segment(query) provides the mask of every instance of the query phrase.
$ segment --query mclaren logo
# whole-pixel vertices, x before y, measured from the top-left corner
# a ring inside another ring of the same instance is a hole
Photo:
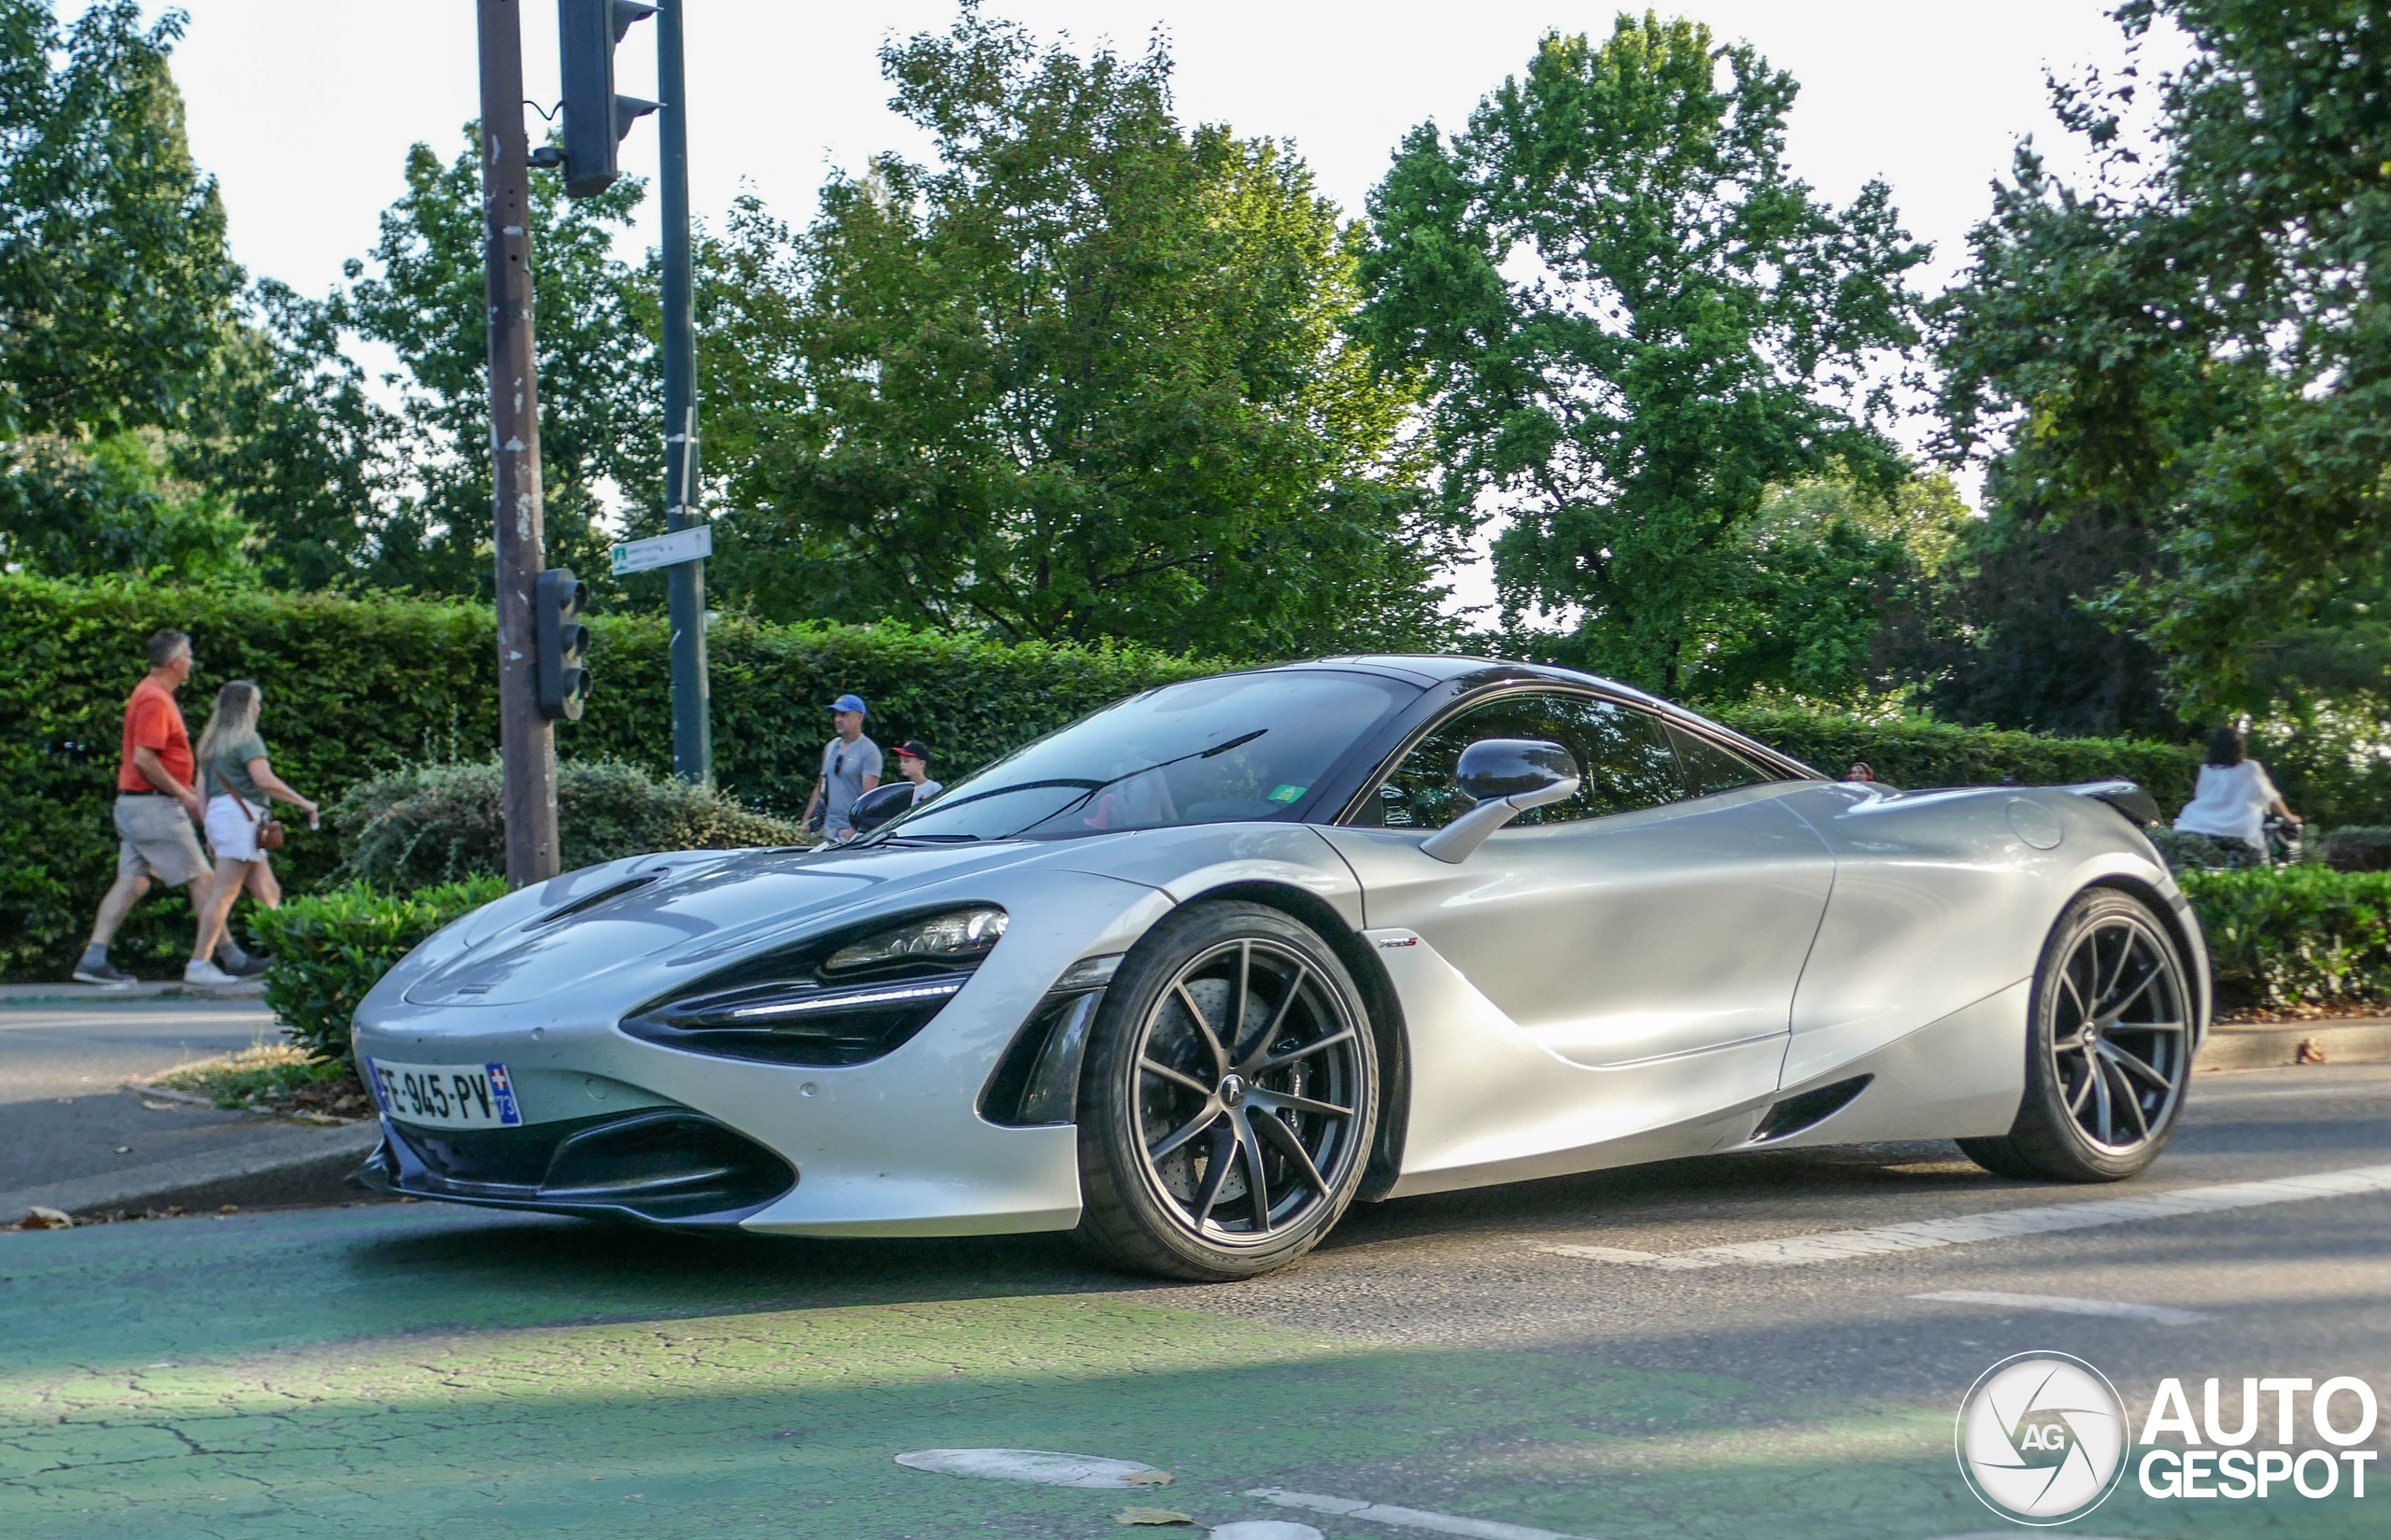
[[[1973,1491],[1988,1507],[2017,1523],[2039,1526],[2062,1524],[2092,1511],[2115,1491],[2126,1469],[2129,1426],[2125,1406],[2106,1378],[2089,1364],[2062,1353],[2019,1354],[1992,1366],[1963,1400],[1956,1434],[1958,1462]]]

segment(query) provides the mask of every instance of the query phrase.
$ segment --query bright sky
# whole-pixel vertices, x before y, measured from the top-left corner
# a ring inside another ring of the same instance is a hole
[[[473,0],[181,0],[191,25],[176,59],[196,159],[220,179],[235,256],[250,269],[318,293],[338,282],[340,262],[370,247],[378,213],[400,192],[403,154],[417,139],[453,154],[477,105]],[[1988,210],[1988,187],[2028,133],[2063,167],[2073,159],[2047,107],[2044,71],[2115,65],[2124,49],[2107,0],[2012,0],[1997,7],[1942,0],[1684,0],[1660,8],[1705,21],[1721,39],[1748,39],[1804,87],[1790,124],[1790,157],[1798,174],[1839,202],[1873,176],[1888,179],[1911,232],[1938,247],[1927,285],[1939,289],[1964,261],[1966,230]],[[1159,6],[1143,0],[989,0],[988,11],[1085,47],[1102,39],[1135,52],[1157,25],[1170,35],[1181,116],[1294,140],[1329,195],[1355,214],[1403,132],[1426,118],[1457,128],[1480,96],[1522,66],[1544,30],[1606,32],[1619,7],[1556,0],[1479,0],[1461,6],[1393,0],[1223,0]],[[944,28],[957,13],[951,0],[884,0],[871,7],[800,0],[687,0],[693,209],[716,219],[743,188],[792,220],[809,217],[825,176],[885,148],[921,154],[923,140],[888,110],[875,50],[885,37]],[[527,96],[556,99],[554,5],[524,0]],[[653,26],[635,27],[619,55],[621,91],[652,96]],[[657,135],[644,123],[625,142],[626,169],[653,173]]]

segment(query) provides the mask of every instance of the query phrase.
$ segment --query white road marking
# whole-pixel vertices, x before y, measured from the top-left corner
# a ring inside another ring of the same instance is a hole
[[[1243,1520],[1217,1526],[1210,1531],[1211,1540],[1326,1540],[1321,1531],[1309,1525],[1289,1521],[1268,1520]]]
[[[1914,1300],[1971,1304],[2109,1318],[2143,1320],[2169,1325],[2187,1325],[2211,1321],[2213,1315],[2171,1307],[2121,1302],[1990,1291],[1952,1290],[1909,1295]]]
[[[1286,1506],[1302,1508],[1396,1527],[1422,1530],[1480,1540],[1584,1540],[1580,1537],[1530,1527],[1374,1504],[1360,1500],[1264,1488],[1247,1491],[1244,1495]]]
[[[1150,1484],[1126,1480],[1131,1475],[1154,1473],[1155,1468],[1140,1462],[1078,1454],[1012,1448],[942,1448],[898,1453],[895,1462],[910,1468],[959,1476],[1014,1480],[1072,1488],[1108,1490],[1153,1490]]]
[[[1591,1260],[1631,1264],[1648,1264],[1662,1260],[1662,1254],[1622,1249],[1585,1245],[1539,1245],[1533,1249],[1545,1252]]]
[[[1942,1537],[1942,1540],[2019,1540],[2015,1530],[2000,1532],[1979,1531]],[[2116,1540],[2116,1537],[2094,1535],[2070,1535],[2069,1540]]]
[[[1537,1244],[1531,1250],[1662,1270],[1693,1270],[1730,1264],[1794,1265],[2048,1233],[2322,1198],[2391,1192],[2391,1166],[2374,1166],[2282,1179],[2186,1188],[2154,1194],[1990,1212],[1953,1218],[1716,1246],[1671,1254],[1644,1253],[1607,1248]]]

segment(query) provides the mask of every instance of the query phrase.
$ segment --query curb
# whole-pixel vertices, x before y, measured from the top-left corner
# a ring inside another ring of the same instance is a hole
[[[368,1156],[382,1137],[378,1121],[328,1129],[295,1127],[276,1137],[203,1157],[161,1163],[0,1194],[0,1222],[14,1221],[37,1205],[75,1215],[146,1210],[172,1207],[198,1209],[231,1204],[245,1207],[326,1205],[358,1201],[358,1194],[343,1186],[344,1179]]]
[[[230,986],[207,987],[175,982],[140,982],[127,985],[95,985],[69,982],[0,985],[0,1006],[99,1004],[129,1000],[191,999],[222,1001],[261,999],[264,989],[262,979],[249,979]]]
[[[2343,1018],[2213,1027],[2194,1065],[2197,1072],[2294,1066],[2302,1063],[2301,1045],[2313,1042],[2322,1053],[2322,1059],[2305,1061],[2328,1065],[2391,1062],[2391,1018]]]

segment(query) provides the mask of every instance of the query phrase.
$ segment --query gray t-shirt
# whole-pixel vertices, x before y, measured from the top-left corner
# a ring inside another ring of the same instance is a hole
[[[201,768],[204,798],[230,794],[253,804],[265,801],[247,769],[250,761],[268,756],[262,736],[253,731],[248,736],[220,746]]]
[[[832,835],[851,828],[850,810],[864,789],[862,783],[866,776],[877,778],[882,774],[883,752],[869,737],[860,737],[852,744],[835,736],[825,747],[822,759],[822,773],[826,800],[824,831]]]

